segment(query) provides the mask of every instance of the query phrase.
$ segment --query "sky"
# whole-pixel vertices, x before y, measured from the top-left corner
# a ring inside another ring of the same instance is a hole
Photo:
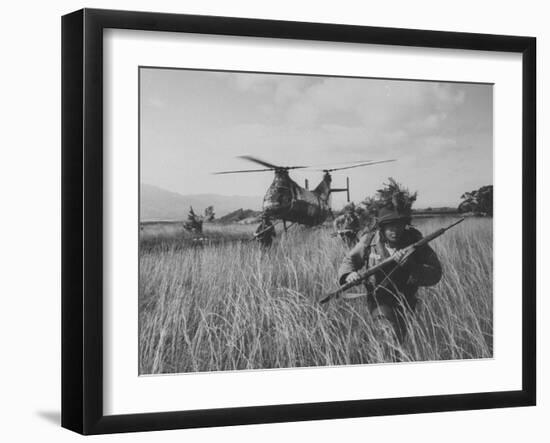
[[[419,195],[415,207],[457,206],[463,193],[493,182],[493,85],[380,79],[148,68],[140,68],[140,138],[141,182],[183,194],[263,195],[274,177],[272,172],[225,175],[211,175],[215,171],[253,169],[258,166],[237,157],[241,155],[252,155],[281,166],[312,165],[312,169],[292,171],[290,176],[302,186],[306,177],[313,188],[322,177],[321,169],[330,165],[341,166],[346,162],[393,159],[398,161],[333,173],[333,187],[344,187],[346,178],[350,177],[351,199],[357,202],[374,194],[390,176]],[[345,203],[344,193],[333,195],[333,204],[336,209]]]

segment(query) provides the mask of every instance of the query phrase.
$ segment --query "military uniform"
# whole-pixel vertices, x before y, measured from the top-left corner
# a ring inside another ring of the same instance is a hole
[[[263,219],[259,226],[257,228],[255,232],[255,238],[262,246],[266,247],[270,247],[273,241],[273,239],[276,235],[275,229],[273,225],[269,219]]]
[[[404,315],[406,310],[414,311],[417,301],[416,293],[420,286],[429,286],[434,285],[440,280],[442,273],[441,265],[435,253],[427,244],[412,253],[403,265],[397,266],[392,263],[388,267],[374,274],[366,281],[367,293],[367,304],[375,320],[385,320],[390,322],[398,338],[401,342],[406,334]],[[340,267],[338,274],[339,283],[344,284],[349,273],[374,266],[392,255],[398,250],[402,249],[416,242],[422,238],[422,234],[415,228],[407,226],[393,249],[384,238],[380,229],[362,236],[354,248],[347,254]]]
[[[356,215],[352,212],[347,212],[337,217],[334,221],[334,227],[341,239],[350,247],[354,245],[357,241],[357,233],[360,228],[360,224],[359,220]]]

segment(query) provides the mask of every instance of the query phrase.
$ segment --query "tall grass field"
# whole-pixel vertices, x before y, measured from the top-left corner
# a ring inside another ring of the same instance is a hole
[[[150,374],[364,364],[386,362],[489,358],[493,352],[493,321],[492,218],[471,217],[431,243],[442,264],[444,276],[436,286],[419,289],[420,301],[415,311],[407,320],[408,335],[403,343],[385,343],[374,327],[363,296],[348,300],[340,299],[321,305],[316,301],[320,295],[337,288],[337,270],[347,251],[346,246],[325,227],[309,229],[294,226],[285,234],[278,233],[272,248],[264,249],[250,239],[254,226],[237,226],[205,225],[205,236],[190,238],[176,223],[172,226],[146,225],[141,227],[139,273],[139,374]],[[414,219],[414,225],[425,234],[451,223],[453,218]],[[350,290],[356,294],[364,290],[362,285]]]

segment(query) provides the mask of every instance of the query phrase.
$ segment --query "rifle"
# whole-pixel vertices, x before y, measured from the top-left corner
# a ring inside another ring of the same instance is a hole
[[[278,221],[274,223],[266,228],[265,228],[259,232],[253,234],[253,237],[249,239],[249,240],[253,241],[266,232],[270,230],[276,228],[274,227],[278,225],[282,222],[280,221]],[[291,224],[286,227],[287,231],[291,227],[296,224],[296,222],[292,222]]]
[[[359,279],[346,283],[336,290],[325,295],[318,301],[321,303],[325,303],[334,298],[338,298],[342,293],[351,288],[360,284],[370,276],[374,274],[390,264],[397,264],[393,255],[378,264],[370,268],[359,273]],[[405,248],[406,252],[403,260],[410,256],[417,249],[427,244],[431,241],[445,233],[448,230],[462,222],[466,218],[461,218],[450,225],[439,229],[423,238],[417,242]]]
[[[343,230],[339,230],[330,234],[331,237],[336,237],[342,234],[351,234],[351,233],[355,234],[355,231],[350,229],[345,229]]]
[[[255,239],[263,234],[268,231],[272,229],[275,229],[273,228],[282,222],[279,221],[273,224],[272,224],[266,228],[265,228],[259,232],[253,234],[253,239]]]

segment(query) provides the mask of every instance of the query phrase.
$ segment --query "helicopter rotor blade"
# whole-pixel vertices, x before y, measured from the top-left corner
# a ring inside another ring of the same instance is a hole
[[[347,161],[335,162],[325,163],[321,163],[310,165],[310,167],[315,167],[328,166],[344,164],[349,165],[353,165],[359,163],[368,163],[374,161],[369,159],[370,160],[363,160]]]
[[[291,167],[284,167],[275,169],[275,168],[258,169],[250,170],[239,170],[225,171],[213,172],[210,174],[215,175],[229,174],[238,173],[261,172],[271,171],[275,171],[278,169],[288,170],[291,169],[297,169],[308,168],[304,166],[293,166]]]
[[[389,160],[371,161],[364,163],[359,164],[350,166],[337,168],[325,169],[322,171],[326,172],[330,172],[354,168],[365,166],[369,166],[371,165],[383,163],[392,162],[396,161],[395,159],[391,159]]]
[[[261,165],[272,169],[277,169],[280,167],[279,166],[272,164],[252,156],[248,155],[244,155],[237,158],[239,158],[247,160]]]
[[[273,168],[267,168],[265,169],[243,170],[223,171],[217,172],[213,172],[210,174],[216,175],[227,174],[240,173],[259,172],[272,171],[275,169]]]
[[[307,168],[307,166],[278,166],[267,162],[256,157],[254,157],[249,155],[246,155],[242,156],[237,157],[243,159],[244,159],[261,165],[271,169],[285,169],[283,170],[298,169]]]

